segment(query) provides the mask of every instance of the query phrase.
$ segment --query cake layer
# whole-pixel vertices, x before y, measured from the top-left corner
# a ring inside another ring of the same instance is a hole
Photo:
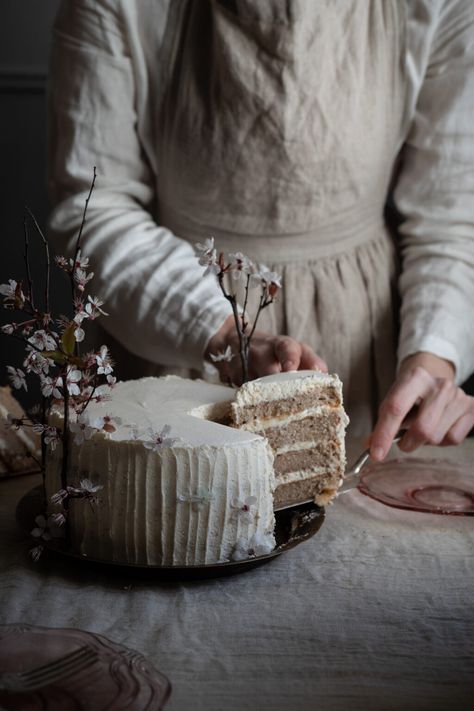
[[[260,427],[256,430],[263,434],[267,439],[271,447],[278,452],[280,448],[290,445],[289,443],[309,442],[324,439],[331,437],[332,433],[340,427],[344,427],[345,421],[338,410],[333,410],[329,411],[319,408],[314,414],[295,419],[291,419],[286,423],[282,423],[279,427],[271,426],[267,428],[264,421],[260,421]]]
[[[234,420],[238,426],[243,426],[248,423],[256,421],[264,421],[271,418],[285,418],[295,413],[308,409],[323,406],[338,408],[341,403],[340,397],[335,387],[330,387],[326,392],[319,389],[310,391],[310,392],[291,397],[262,402],[246,406],[244,410],[239,409],[236,405],[234,409]]]
[[[323,506],[330,502],[336,494],[342,480],[342,472],[335,472],[333,473],[318,474],[311,476],[308,472],[308,476],[300,480],[289,482],[284,482],[278,485],[274,495],[274,505],[276,509],[280,506],[313,499],[318,505]]]
[[[318,441],[310,447],[305,447],[277,454],[274,461],[274,468],[276,475],[297,471],[306,470],[311,471],[317,468],[323,468],[328,471],[336,469],[341,469],[341,465],[344,461],[337,443],[332,441]]]

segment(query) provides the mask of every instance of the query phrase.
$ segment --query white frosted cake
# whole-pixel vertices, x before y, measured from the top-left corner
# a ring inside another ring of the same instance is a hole
[[[263,436],[267,439],[274,453],[274,467],[276,479],[275,507],[284,504],[312,499],[322,506],[333,500],[342,481],[345,469],[345,428],[348,422],[342,403],[342,384],[337,376],[313,371],[298,371],[264,377],[244,384],[238,391],[232,406],[232,418],[235,425]]]
[[[69,525],[71,544],[76,551],[93,558],[128,563],[155,565],[190,565],[215,563],[270,552],[274,546],[273,490],[274,486],[273,457],[266,440],[258,435],[218,423],[229,413],[229,402],[234,393],[229,387],[170,376],[165,378],[149,378],[117,383],[108,402],[88,405],[87,414],[90,422],[107,415],[122,422],[112,434],[96,431],[88,440],[76,445],[71,437],[68,485],[77,486],[84,477],[101,488],[97,495],[99,500],[93,507],[85,500],[70,500]],[[48,458],[46,480],[47,500],[62,487],[60,472],[62,452],[60,445]],[[167,427],[164,443],[157,445],[157,436]]]

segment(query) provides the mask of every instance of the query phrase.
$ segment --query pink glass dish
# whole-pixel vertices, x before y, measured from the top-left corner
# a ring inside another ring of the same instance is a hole
[[[368,465],[361,474],[358,489],[364,494],[384,504],[398,508],[430,513],[456,515],[474,515],[474,467],[470,464],[453,463],[447,460],[435,460],[416,458],[404,458]]]
[[[88,667],[59,681],[32,692],[24,693],[12,693],[0,692],[0,709],[10,711],[69,711],[83,709],[125,711],[161,710],[172,691],[167,678],[153,667],[140,653],[114,643],[102,636],[76,629],[57,629],[18,624],[0,626],[0,669],[4,672],[19,672],[29,670],[64,656],[87,645],[97,653],[97,659]]]

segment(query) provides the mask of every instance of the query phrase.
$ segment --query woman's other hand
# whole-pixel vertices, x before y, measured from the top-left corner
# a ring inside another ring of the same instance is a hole
[[[249,377],[252,379],[280,372],[299,370],[319,370],[327,372],[327,365],[309,346],[286,336],[275,336],[262,331],[255,331],[250,342],[249,367]],[[242,379],[241,366],[239,354],[239,342],[232,315],[230,316],[221,328],[210,340],[206,349],[205,358],[217,368],[223,382],[241,383]],[[220,360],[221,355],[229,352],[230,347],[232,354],[232,360]]]
[[[474,398],[469,396],[454,384],[454,368],[451,363],[430,353],[421,352],[404,359],[395,382],[379,408],[379,417],[370,439],[370,453],[373,460],[378,461],[384,459],[398,430],[402,427],[408,429],[399,443],[400,450],[410,453],[425,443],[445,446],[461,443],[474,425]]]

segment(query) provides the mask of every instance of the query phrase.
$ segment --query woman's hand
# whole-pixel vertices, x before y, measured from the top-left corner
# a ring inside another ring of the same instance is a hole
[[[370,455],[376,462],[384,459],[398,430],[403,427],[408,430],[399,443],[399,448],[406,452],[412,452],[425,443],[439,445],[452,445],[461,443],[474,425],[474,398],[467,395],[454,382],[454,368],[450,362],[428,353],[420,352],[409,357],[403,362],[395,382],[380,406],[378,420],[370,439]]]
[[[251,379],[284,371],[311,369],[327,372],[327,365],[310,347],[287,336],[276,336],[260,331],[255,331],[250,342],[249,367],[249,375]],[[242,377],[239,353],[239,342],[232,315],[230,316],[218,332],[210,339],[205,355],[206,359],[217,367],[222,381],[236,383],[241,383]],[[222,360],[213,361],[211,354],[215,356],[226,351],[230,345],[233,356],[230,361]]]

